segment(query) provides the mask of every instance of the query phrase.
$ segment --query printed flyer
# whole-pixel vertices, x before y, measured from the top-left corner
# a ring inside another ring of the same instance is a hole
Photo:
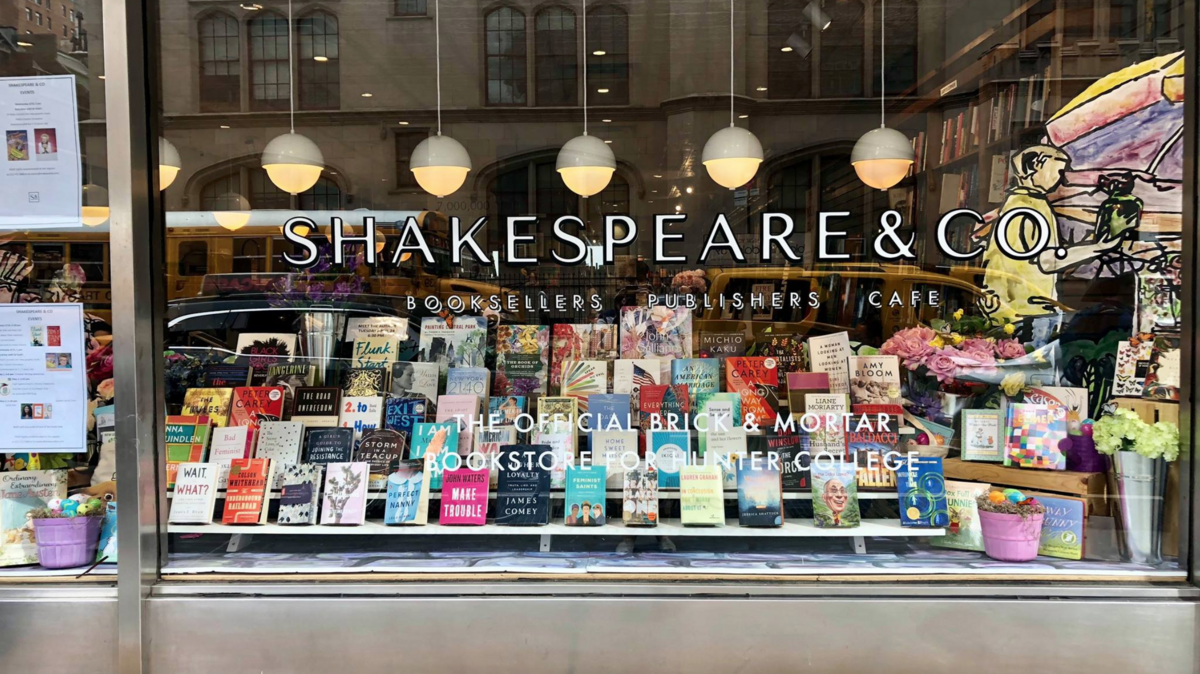
[[[0,185],[0,228],[82,227],[81,159],[76,114],[76,78],[73,74],[56,76],[0,78],[0,112],[7,148]]]
[[[84,453],[87,449],[87,388],[84,349],[85,338],[83,304],[0,304],[0,426],[7,430],[0,440],[0,452],[43,452]]]

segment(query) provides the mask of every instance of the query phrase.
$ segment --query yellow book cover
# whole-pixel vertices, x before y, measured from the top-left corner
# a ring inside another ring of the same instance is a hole
[[[537,423],[539,428],[544,432],[574,432],[578,415],[577,399],[573,397],[557,396],[559,397],[541,397],[538,401],[538,414]]]
[[[680,501],[681,523],[685,525],[723,525],[725,521],[724,510],[723,477],[722,468],[718,465],[695,465],[680,467]]]
[[[212,422],[214,426],[223,427],[228,424],[233,393],[233,388],[191,388],[185,394],[183,408],[181,414],[185,416],[208,416]]]

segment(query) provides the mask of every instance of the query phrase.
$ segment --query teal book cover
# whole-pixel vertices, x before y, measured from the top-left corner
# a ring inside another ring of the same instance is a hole
[[[660,489],[678,489],[680,484],[679,471],[681,467],[688,464],[689,438],[689,431],[656,430],[647,432],[649,437],[647,451],[653,456],[658,475],[658,485]]]
[[[812,484],[814,523],[818,528],[846,528],[860,526],[861,517],[857,494],[857,465],[851,461],[829,461],[821,460],[810,463],[810,480]]]
[[[606,522],[606,510],[605,505],[607,472],[605,466],[568,466],[566,475],[565,511],[565,526],[603,526]]]
[[[720,391],[720,371],[721,361],[711,358],[679,358],[671,361],[671,385],[686,385],[690,395],[694,397],[704,393],[715,393]]]
[[[899,509],[902,527],[944,528],[950,524],[947,500],[947,494],[941,458],[912,456],[900,464],[896,471],[897,487],[900,503]]]
[[[1086,521],[1086,502],[1082,499],[1037,494],[1033,497],[1046,508],[1038,551],[1039,555],[1075,560],[1082,560],[1084,552],[1084,536]]]
[[[445,422],[424,422],[415,424],[413,430],[413,437],[409,452],[408,459],[421,459],[427,454],[439,455],[431,464],[429,483],[431,489],[440,490],[442,485],[442,474],[446,468],[444,461],[446,455],[453,453],[457,454],[458,440],[458,426],[455,420]]]

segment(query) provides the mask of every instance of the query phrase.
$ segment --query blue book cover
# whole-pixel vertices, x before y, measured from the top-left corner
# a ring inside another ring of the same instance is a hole
[[[569,466],[567,470],[564,513],[566,526],[603,526],[606,522],[606,513],[605,509],[607,472],[604,466],[593,465],[584,467]]]
[[[698,394],[709,393],[715,393],[720,391],[720,375],[721,361],[713,358],[684,358],[671,360],[671,385],[687,385],[689,393],[694,399]]]
[[[762,526],[777,527],[783,525],[782,494],[782,473],[778,464],[770,462],[764,457],[746,458],[737,463],[737,480],[739,525],[744,526]]]
[[[408,459],[421,459],[427,454],[437,455],[437,459],[431,462],[430,489],[441,490],[442,473],[446,468],[444,460],[449,453],[457,454],[458,440],[458,424],[455,420],[446,422],[421,422],[414,425],[412,441],[410,445]]]
[[[1084,536],[1086,521],[1086,501],[1079,498],[1044,495],[1039,493],[1032,496],[1046,508],[1038,552],[1039,555],[1075,560],[1082,560],[1084,552]]]
[[[590,429],[595,430],[630,430],[630,395],[622,393],[612,394],[592,394],[588,396],[588,408],[590,416]]]
[[[527,414],[529,400],[528,396],[508,395],[490,397],[488,403],[488,414],[491,425],[498,426],[516,426],[517,418],[523,414]],[[518,431],[517,435],[519,443],[527,441],[526,434]]]
[[[424,398],[388,397],[385,402],[385,410],[384,429],[398,431],[403,437],[406,447],[411,441],[412,431],[415,424],[425,421],[428,403]]]
[[[476,395],[482,400],[486,400],[489,396],[491,372],[487,369],[482,367],[451,367],[448,371],[446,380],[445,395]]]
[[[896,469],[897,489],[899,496],[901,525],[907,527],[949,527],[949,518],[946,488],[941,458],[925,457],[910,457]]]
[[[400,462],[396,470],[389,475],[387,481],[386,506],[384,524],[426,524],[428,509],[428,486],[426,482],[425,469],[426,462],[422,460],[409,460]]]
[[[658,474],[658,485],[660,489],[678,489],[680,484],[680,468],[688,464],[689,444],[690,433],[688,431],[654,430],[648,432],[647,453],[653,456]]]

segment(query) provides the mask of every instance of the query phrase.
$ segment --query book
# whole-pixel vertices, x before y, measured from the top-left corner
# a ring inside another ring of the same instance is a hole
[[[403,447],[406,450],[411,439],[412,429],[415,424],[426,420],[427,400],[422,397],[407,398],[389,397],[385,399],[384,416],[384,428],[398,432],[401,436]]]
[[[552,488],[558,489],[565,487],[566,473],[567,467],[575,464],[576,456],[576,438],[575,433],[557,429],[552,426],[547,426],[545,430],[541,430],[533,432],[533,444],[548,446],[554,459],[550,470]]]
[[[384,429],[374,429],[365,432],[354,455],[354,461],[366,463],[368,467],[368,491],[378,491],[386,489],[388,476],[403,457],[406,444],[398,431]]]
[[[699,357],[721,359],[733,356],[742,356],[746,354],[747,347],[745,334],[741,332],[712,332],[702,331],[699,337]]]
[[[489,399],[491,375],[490,371],[485,368],[451,367],[447,373],[445,395],[455,396],[462,395],[475,395],[481,400]]]
[[[566,526],[601,526],[606,524],[606,469],[602,466],[592,465],[590,466],[568,466],[566,473],[566,485],[564,509]]]
[[[990,491],[990,484],[946,480],[945,484],[948,522],[945,535],[931,538],[929,544],[938,547],[977,551],[984,551],[981,525],[979,519],[977,497]]]
[[[809,434],[803,430],[796,433],[784,434],[768,434],[764,436],[756,436],[752,439],[765,445],[767,451],[776,454],[782,473],[782,489],[786,492],[809,492],[811,488],[808,477],[811,457],[809,443]]]
[[[251,369],[250,385],[259,387],[266,382],[269,366],[283,362],[292,362],[296,353],[297,335],[286,333],[243,333],[238,336],[236,351]]]
[[[253,454],[253,447],[249,433],[249,428],[244,426],[214,428],[207,461],[221,466],[220,471],[221,476],[218,481],[219,488],[225,488],[229,472],[228,468],[234,460],[250,458]]]
[[[341,401],[338,426],[344,428],[351,428],[354,432],[355,446],[357,446],[366,431],[380,428],[382,424],[383,404],[383,396],[368,396],[362,397],[344,396]]]
[[[501,448],[497,486],[495,524],[506,526],[533,526],[549,524],[550,516],[550,471],[542,466],[548,465],[549,459],[546,455],[551,451],[547,445],[510,445]]]
[[[560,391],[562,364],[569,360],[614,360],[618,355],[617,337],[618,333],[617,326],[601,324],[555,324],[552,328],[551,343],[549,392],[556,393]]]
[[[638,432],[634,430],[592,430],[590,438],[591,461],[593,465],[606,467],[609,488],[619,489],[623,483],[623,475],[627,465],[635,465],[638,461]]]
[[[1181,365],[1180,334],[1156,335],[1150,361],[1144,382],[1143,397],[1156,400],[1180,401],[1181,373]]]
[[[171,501],[168,521],[172,524],[212,524],[217,496],[220,468],[217,464],[188,462],[179,464],[174,491]]]
[[[501,446],[517,444],[517,428],[512,425],[495,425],[479,429],[475,434],[474,453],[490,463],[494,457],[498,457]],[[491,471],[491,481],[494,486],[496,479],[496,473]]]
[[[902,461],[895,472],[896,476],[901,526],[909,527],[939,528],[948,526],[949,522],[947,495],[943,469],[942,459],[935,457],[909,456]]]
[[[297,464],[301,462],[304,436],[304,426],[301,422],[289,421],[266,421],[261,424],[255,449],[254,458],[267,458],[280,465]],[[283,473],[281,469],[276,475],[276,483],[272,485],[272,489],[280,489]]]
[[[105,505],[104,517],[102,521],[96,558],[96,562],[104,562],[115,563],[119,561],[119,551],[117,530],[118,504],[114,501],[107,501]]]
[[[778,403],[778,371],[776,362],[772,358],[752,357],[735,357],[726,359],[726,390],[738,394],[740,398],[743,418],[760,426],[773,426],[777,417]]]
[[[1067,437],[1066,412],[1065,407],[1016,403],[1010,403],[1007,410],[1005,465],[1016,465],[1021,467],[1060,470],[1066,470],[1066,454],[1060,448],[1060,442]]]
[[[182,408],[181,416],[207,416],[214,426],[222,427],[228,424],[229,416],[233,393],[233,388],[191,388],[186,391]]]
[[[645,431],[656,429],[687,430],[688,426],[687,420],[690,410],[690,400],[686,385],[646,385],[639,391],[639,426]]]
[[[507,395],[505,396],[494,396],[489,399],[489,420],[494,425],[515,426],[518,419],[521,415],[528,413],[528,398],[524,396]]]
[[[384,525],[408,524],[415,525],[427,525],[430,492],[429,467],[432,456],[427,454],[425,458],[400,461],[386,477],[386,500]],[[448,471],[443,475],[444,480],[456,471]]]
[[[1133,334],[1173,332],[1179,330],[1181,324],[1183,288],[1179,268],[1168,266],[1164,271],[1152,272],[1145,270],[1136,273],[1137,290],[1135,294],[1135,308]]]
[[[269,459],[233,459],[230,465],[222,520],[222,524],[266,524],[268,516],[268,503],[270,488],[274,481],[275,467]]]
[[[822,372],[827,374],[829,378],[829,393],[849,394],[849,372],[848,359],[851,355],[848,332],[838,332],[833,334],[808,338],[808,350],[810,361],[810,368],[812,372]]]
[[[485,367],[485,351],[487,343],[487,319],[481,316],[452,316],[446,317],[422,317],[419,342],[419,361],[438,364],[440,374],[443,378],[450,367]]]
[[[761,526],[776,527],[783,525],[782,494],[782,473],[778,465],[772,465],[765,457],[751,456],[739,461],[736,467],[739,522],[740,526],[757,527]]]
[[[523,396],[547,394],[550,369],[550,327],[538,325],[501,325],[497,327],[495,373],[493,394],[498,396],[511,395]]]
[[[900,364],[898,356],[875,355],[877,356],[851,356],[848,361],[850,377],[850,387],[851,405],[889,405],[900,406],[902,402],[900,382]]]
[[[251,368],[247,365],[210,365],[203,368],[201,382],[204,387],[211,388],[231,388],[250,385]]]
[[[893,491],[897,485],[894,468],[900,456],[900,436],[898,432],[898,420],[886,421],[873,415],[851,415],[845,435],[846,441],[845,458],[856,463],[858,467],[856,481],[858,491]]]
[[[640,390],[642,386],[663,384],[660,362],[655,360],[645,359],[620,359],[613,362],[614,377],[613,382],[613,393],[630,394],[631,412],[636,413],[640,410]]]
[[[408,340],[408,326],[409,322],[407,318],[377,315],[378,316],[361,316],[348,318],[345,333],[346,341],[353,342],[359,339],[370,338],[389,338],[399,343]]]
[[[1023,402],[1032,404],[1059,405],[1065,407],[1068,430],[1077,434],[1083,420],[1090,419],[1088,399],[1088,389],[1080,387],[1042,386],[1035,386],[1025,391]]]
[[[365,521],[368,475],[368,465],[360,462],[327,464],[320,520],[321,525],[362,525]]]
[[[388,370],[381,368],[348,368],[342,372],[341,394],[343,398],[350,397],[381,397],[388,391]]]
[[[576,400],[578,414],[587,415],[589,397],[594,394],[605,394],[608,389],[607,363],[603,361],[586,360],[566,361],[563,365],[560,390],[563,397],[570,397]],[[583,416],[583,429],[587,429],[588,417]]]
[[[304,423],[305,428],[324,427],[334,427],[338,425],[341,391],[336,387],[298,387],[295,392],[290,420]]]
[[[628,430],[630,426],[630,394],[615,394],[597,393],[588,396],[587,408],[589,417],[588,427],[593,433],[599,430]]]
[[[436,363],[407,362],[398,362],[393,364],[390,389],[392,396],[406,398],[425,397],[431,404],[435,404],[439,393],[439,370]]]
[[[635,468],[625,470],[623,478],[622,521],[625,526],[642,527],[658,526],[658,475],[654,467],[644,460]]]
[[[455,422],[458,426],[457,444],[454,451],[461,456],[469,455],[474,446],[474,424],[478,424],[481,418],[481,399],[474,395],[444,395],[439,397],[437,413],[435,419],[439,422]]]
[[[367,336],[363,335],[356,338],[353,343],[353,348],[351,356],[351,368],[382,369],[390,370],[392,363],[398,360],[398,353],[400,340],[398,336],[388,335],[377,335]]]
[[[707,451],[704,458],[706,464],[715,465],[721,468],[724,478],[724,488],[729,489],[737,489],[737,476],[736,467],[739,460],[748,455],[748,436],[746,430],[740,426],[736,426],[724,431],[708,431],[708,438]]]
[[[858,527],[861,521],[857,492],[856,478],[857,466],[852,462],[833,459],[813,460],[810,469],[810,477],[813,487],[813,501],[814,525],[820,528],[849,527]]]
[[[166,419],[165,434],[166,474],[168,490],[173,486],[178,465],[182,463],[202,463],[206,461],[209,441],[212,430],[211,422],[207,416],[191,416],[169,415]]]
[[[38,563],[38,555],[32,522],[28,515],[33,510],[48,507],[49,502],[56,499],[61,500],[67,498],[67,470],[23,470],[10,472],[0,472],[0,567],[33,564]]]
[[[1004,435],[1004,423],[1003,413],[997,409],[965,409],[960,412],[960,426],[959,437],[961,460],[969,461],[1003,462],[1005,455],[1003,439]]]
[[[707,451],[708,436],[711,432],[724,433],[736,427],[740,428],[742,424],[741,399],[739,394],[720,392],[716,393],[704,393],[697,396],[692,406],[693,414],[693,425],[698,435],[698,454],[703,457]]]
[[[229,426],[248,426],[252,444],[256,444],[259,427],[263,421],[281,421],[284,415],[285,389],[281,387],[254,386],[234,388],[230,410]]]
[[[277,480],[281,485],[281,491],[277,523],[283,525],[312,525],[317,523],[320,489],[323,478],[324,466],[310,463],[296,463],[294,464],[283,464],[278,472],[280,476]]]
[[[573,436],[577,428],[577,398],[557,396],[551,397],[538,398],[538,411],[536,426],[540,429],[550,432],[569,432]]]
[[[659,487],[669,489],[679,489],[679,472],[682,467],[689,464],[690,432],[686,430],[653,430],[648,432],[646,444],[647,448],[646,457],[648,461],[653,460],[659,479]]]
[[[435,457],[428,467],[430,472],[429,479],[431,489],[440,490],[442,485],[442,472],[447,468],[446,454],[457,453],[458,441],[458,424],[452,420],[448,422],[424,422],[415,424],[408,459],[421,459],[427,454]]]
[[[264,385],[268,387],[282,387],[285,392],[285,399],[289,401],[294,400],[296,389],[303,387],[310,387],[314,385],[316,374],[316,367],[307,363],[278,363],[268,367],[266,379]],[[290,410],[292,405],[285,405],[286,409]]]
[[[848,394],[805,394],[805,409],[808,416],[806,429],[810,434],[810,448],[813,455],[822,454],[833,456],[840,456],[844,454],[846,446],[843,418],[850,410]],[[802,418],[801,427],[805,427],[806,423]]]
[[[488,468],[474,469],[463,467],[455,470],[446,471],[443,477],[443,483],[439,524],[444,525],[486,525],[488,507],[488,499],[490,480]]]
[[[305,433],[306,455],[306,462],[321,465],[326,465],[334,463],[348,463],[353,459],[354,445],[354,433],[352,429],[346,428],[325,428],[320,428],[307,429]]]
[[[820,395],[829,394],[829,374],[822,372],[788,372],[786,376],[787,384],[787,397],[789,413],[793,418],[807,412],[806,396],[811,394]]]
[[[620,308],[620,358],[640,358],[657,359],[692,358],[692,319],[691,310],[684,307],[670,308],[661,305],[656,307],[630,306]]]
[[[720,373],[721,361],[710,358],[679,358],[671,361],[671,385],[686,385],[691,396],[695,397],[699,395],[719,392],[721,384]]]
[[[1112,391],[1114,397],[1128,396],[1133,397],[1140,397],[1143,393],[1145,379],[1152,355],[1153,347],[1153,341],[1149,339],[1143,340],[1125,340],[1118,342],[1118,346],[1114,374],[1114,385]]]
[[[719,526],[724,524],[724,506],[723,477],[721,467],[713,465],[693,465],[680,468],[680,503],[681,525]]]
[[[781,384],[786,385],[786,375],[803,370],[804,352],[804,342],[800,335],[789,333],[780,333],[770,332],[756,338],[752,355],[760,357],[770,357],[776,360],[778,369],[781,374]]]
[[[1045,507],[1041,536],[1038,551],[1038,555],[1075,560],[1081,560],[1085,553],[1085,539],[1087,512],[1087,503],[1085,499],[1054,494],[1030,493],[1035,499]]]

